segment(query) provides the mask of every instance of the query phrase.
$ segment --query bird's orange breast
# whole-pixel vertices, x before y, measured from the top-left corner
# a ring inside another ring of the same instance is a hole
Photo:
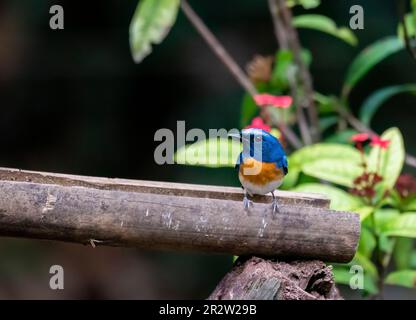
[[[241,179],[245,180],[253,184],[260,185],[265,185],[272,182],[283,179],[284,173],[277,167],[275,163],[267,163],[258,161],[252,158],[244,159],[244,161],[240,165],[239,174]]]

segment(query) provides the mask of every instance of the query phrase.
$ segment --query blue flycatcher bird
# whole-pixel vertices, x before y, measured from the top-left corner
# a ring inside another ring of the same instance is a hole
[[[273,213],[278,212],[278,203],[273,191],[282,184],[284,176],[288,173],[288,164],[286,155],[284,150],[278,139],[269,133],[260,129],[251,128],[249,129],[243,129],[239,135],[230,134],[231,137],[238,137],[243,144],[243,150],[240,154],[237,161],[236,168],[239,173],[239,179],[244,190],[244,199],[243,201],[244,207],[247,211],[253,203],[248,197],[248,195],[252,196],[256,194],[259,195],[272,194],[273,200],[272,209]]]

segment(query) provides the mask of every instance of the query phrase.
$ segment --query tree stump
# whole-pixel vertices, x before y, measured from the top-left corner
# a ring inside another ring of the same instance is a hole
[[[332,266],[327,266],[321,261],[316,260],[284,262],[280,261],[267,260],[256,257],[252,257],[247,260],[243,258],[239,258],[236,262],[233,268],[222,280],[208,299],[211,300],[338,300],[342,299],[336,287],[332,271]]]

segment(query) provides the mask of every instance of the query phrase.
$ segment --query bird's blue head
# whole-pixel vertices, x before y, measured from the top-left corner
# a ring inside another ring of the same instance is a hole
[[[286,174],[288,171],[288,164],[286,154],[281,144],[277,138],[271,134],[263,130],[254,128],[250,128],[248,129],[243,129],[240,134],[240,139],[243,144],[243,152],[240,154],[238,163],[240,163],[246,158],[253,158],[258,161],[273,163],[275,163],[278,167],[283,169]]]

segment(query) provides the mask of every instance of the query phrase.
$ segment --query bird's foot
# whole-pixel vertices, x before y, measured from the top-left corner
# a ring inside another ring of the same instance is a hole
[[[254,206],[253,205],[253,202],[252,201],[248,199],[247,195],[245,195],[243,200],[244,210],[249,211],[250,207]]]
[[[275,219],[276,219],[277,215],[279,212],[280,207],[276,199],[274,199],[272,203],[272,218]]]

